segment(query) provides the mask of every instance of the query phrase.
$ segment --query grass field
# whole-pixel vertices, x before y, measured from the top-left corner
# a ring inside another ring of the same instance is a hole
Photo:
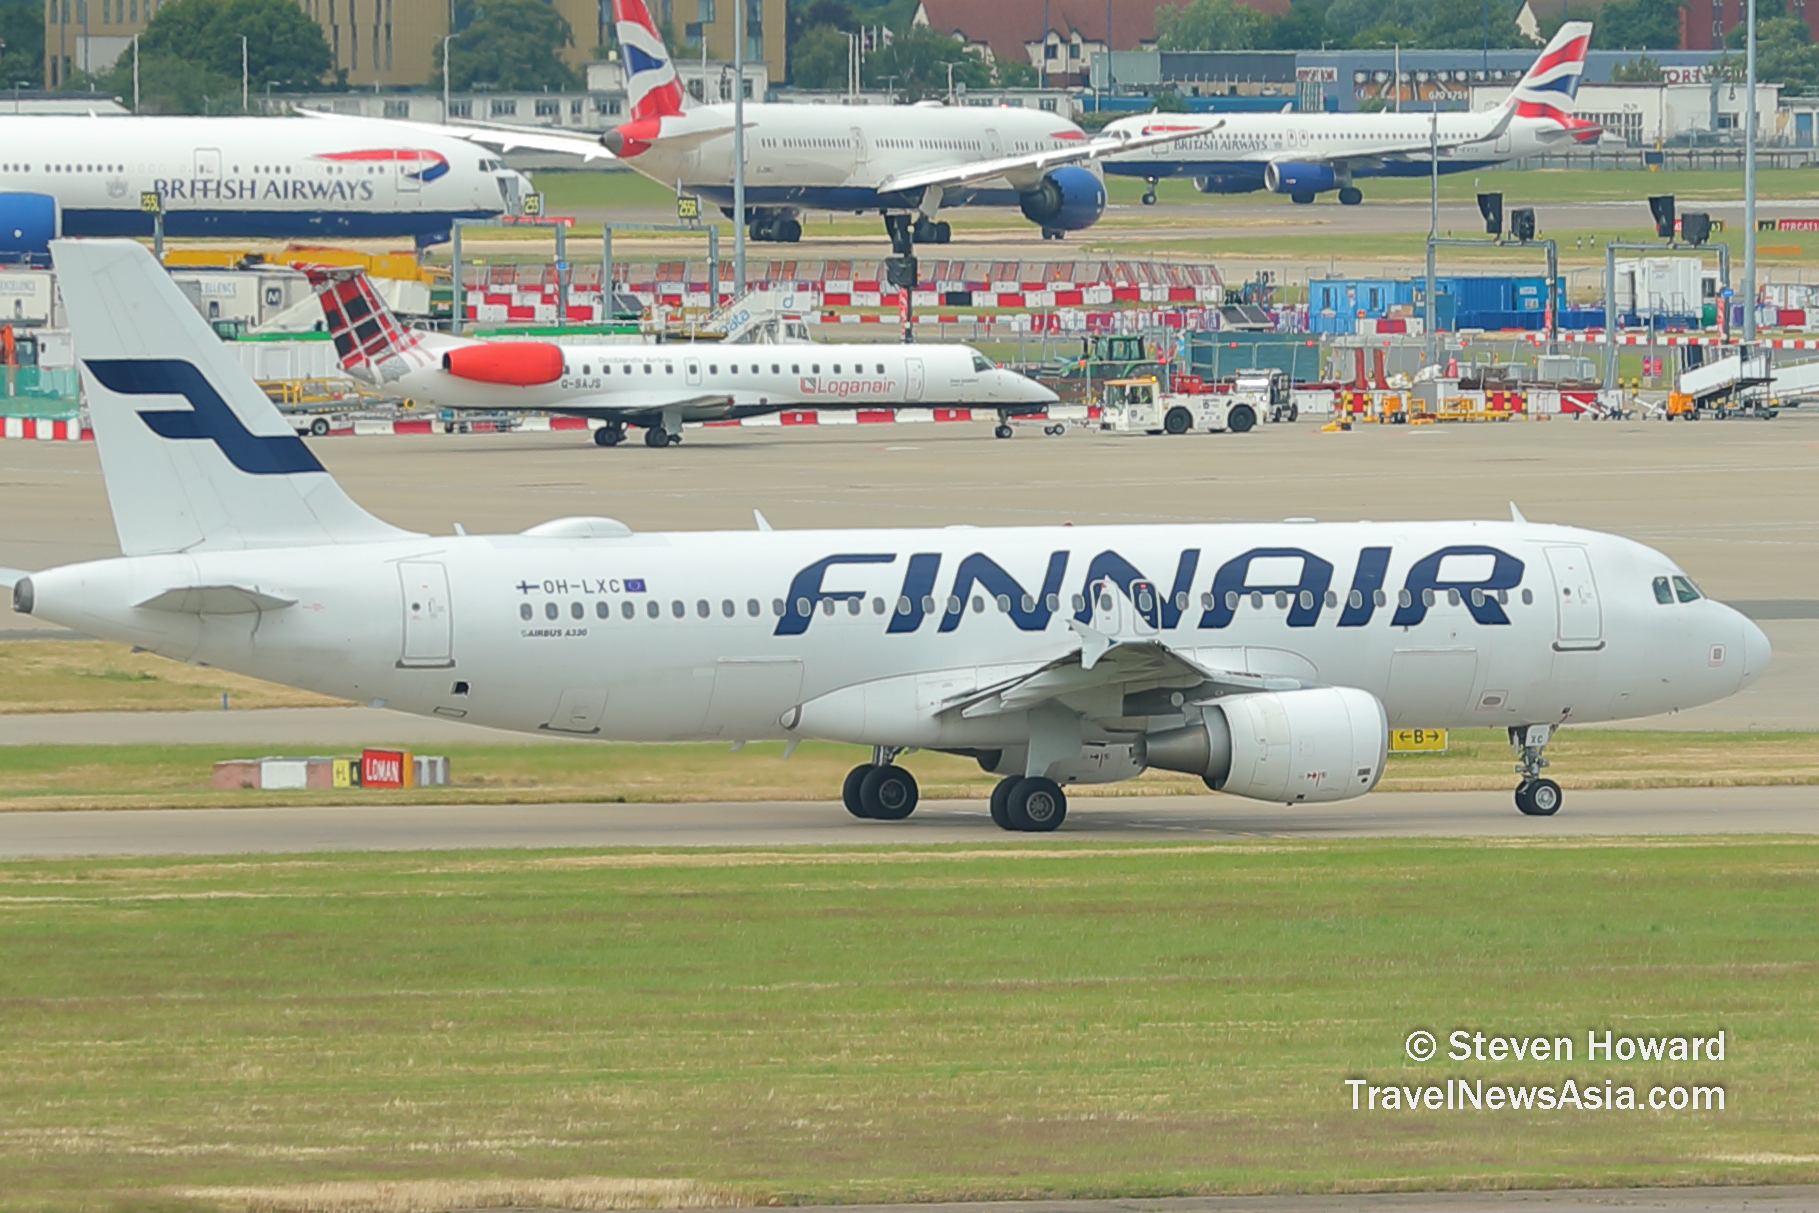
[[[260,681],[210,667],[193,666],[131,649],[128,645],[101,641],[38,640],[0,642],[0,714],[35,712],[202,710],[221,707],[224,693],[231,708],[259,708],[334,705],[341,701]]]
[[[354,803],[492,803],[837,800],[844,773],[868,754],[859,747],[811,741],[785,760],[780,743],[757,743],[735,753],[724,744],[500,744],[418,747],[449,755],[455,784],[445,788],[341,793]],[[249,755],[249,747],[221,745],[49,745],[0,747],[0,811],[245,806],[325,802],[323,791],[212,790],[209,782],[214,761]],[[1802,733],[1658,733],[1615,730],[1565,730],[1550,748],[1554,776],[1571,788],[1819,784],[1819,735]],[[1513,758],[1503,735],[1489,730],[1454,731],[1447,754],[1392,755],[1381,788],[1387,791],[1473,790],[1502,791],[1514,787]],[[913,753],[901,761],[916,774],[925,798],[984,798],[997,780],[971,760],[935,753]],[[1125,783],[1076,787],[1072,795],[1121,797],[1204,793],[1199,779],[1157,770]]]
[[[1819,847],[1807,840],[1582,842],[1360,842],[727,853],[450,853],[249,860],[95,860],[0,864],[0,1208],[350,1208],[383,1191],[385,1208],[670,1203],[1815,1181]],[[1352,1112],[1344,1081],[1558,1083],[1721,1084],[1724,1112]],[[1406,1034],[1457,1028],[1577,1038],[1574,1064],[1405,1061]],[[1727,1035],[1722,1063],[1586,1061],[1586,1032]]]

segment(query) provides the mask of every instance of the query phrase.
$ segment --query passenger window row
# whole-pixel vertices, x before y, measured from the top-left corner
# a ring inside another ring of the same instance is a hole
[[[731,599],[721,599],[717,609],[708,599],[696,599],[692,608],[681,599],[670,600],[667,613],[674,618],[712,618],[761,617],[764,613],[760,600],[748,597],[742,608]],[[1002,615],[1012,613],[1013,599],[1001,593],[994,598],[974,594],[967,603],[954,594],[939,600],[932,595],[921,598],[920,607],[924,615],[961,613],[967,605],[975,614],[985,613],[989,600]],[[843,602],[846,615],[857,616],[866,610],[864,595],[840,599],[825,597],[818,600],[822,615],[835,615]],[[872,615],[881,616],[892,610],[899,616],[909,616],[917,605],[907,596],[900,596],[892,606],[885,598],[873,596],[868,604]],[[1247,597],[1251,609],[1263,609],[1266,596],[1257,590],[1241,596],[1237,591],[1227,591],[1223,600],[1226,610],[1236,610]],[[1492,600],[1505,605],[1510,600],[1506,589],[1488,593],[1475,587],[1470,593],[1470,603],[1477,608]],[[645,599],[643,615],[658,620],[667,612],[659,599]],[[564,617],[562,605],[551,600],[543,604],[543,618],[554,623]],[[629,621],[640,613],[634,600],[620,600],[617,614]],[[594,603],[594,617],[604,621],[613,617],[613,604],[601,599]],[[575,601],[568,603],[568,617],[576,622],[589,617],[585,603]],[[1145,614],[1153,610],[1157,600],[1148,592],[1139,592],[1136,607]],[[811,615],[816,603],[807,597],[798,597],[794,604],[796,615]],[[1037,610],[1037,599],[1025,592],[1017,604],[1025,615]],[[786,613],[786,600],[777,597],[770,602],[770,615],[778,619]],[[1288,609],[1292,595],[1278,590],[1271,595],[1277,609]],[[1051,615],[1061,608],[1058,594],[1046,594],[1042,604]],[[1313,609],[1314,594],[1302,590],[1295,601],[1302,610]],[[1177,611],[1187,611],[1191,603],[1186,591],[1175,594],[1173,605]],[[532,603],[520,603],[520,620],[533,621],[537,613]],[[1380,588],[1372,593],[1373,607],[1387,607],[1388,595]],[[1421,595],[1424,606],[1432,607],[1439,601],[1434,589],[1424,589]],[[1350,608],[1363,607],[1363,594],[1355,589],[1346,598]],[[1448,605],[1459,606],[1465,600],[1457,589],[1446,590]],[[1086,598],[1080,594],[1070,596],[1073,613],[1086,609]],[[1210,610],[1216,601],[1211,591],[1200,594],[1200,607]],[[1328,609],[1338,608],[1338,594],[1327,590],[1323,605]],[[1414,598],[1407,589],[1398,592],[1398,606],[1411,606]],[[1110,595],[1101,595],[1100,610],[1111,611],[1113,600]],[[1664,590],[1668,579],[1659,578],[1655,587],[1659,601]],[[1532,592],[1522,590],[1523,604],[1532,604]],[[1695,596],[1699,595],[1684,578],[1675,578]]]

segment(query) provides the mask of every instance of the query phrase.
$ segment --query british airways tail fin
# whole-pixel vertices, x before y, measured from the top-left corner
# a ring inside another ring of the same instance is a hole
[[[146,249],[132,240],[59,240],[51,246],[122,552],[128,555],[378,541],[410,535],[371,516],[349,499]]]
[[[394,381],[411,371],[436,365],[443,350],[468,343],[408,327],[397,319],[362,269],[347,267],[332,267],[300,262],[296,264],[311,281],[343,369],[357,379],[377,386]]]
[[[612,0],[612,10],[626,78],[631,120],[677,116],[683,112],[683,91],[663,39],[644,0]]]
[[[1568,22],[1563,24],[1519,82],[1506,103],[1513,108],[1515,117],[1553,119],[1563,126],[1570,125],[1578,87],[1583,76],[1593,25],[1588,22]]]

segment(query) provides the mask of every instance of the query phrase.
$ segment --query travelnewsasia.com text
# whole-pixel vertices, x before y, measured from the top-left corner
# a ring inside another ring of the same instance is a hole
[[[1631,1111],[1725,1111],[1725,1092],[1723,1086],[1650,1086],[1646,1090],[1605,1080],[1580,1083],[1570,1078],[1558,1084],[1535,1085],[1488,1083],[1481,1079],[1448,1078],[1444,1082],[1409,1085],[1373,1085],[1366,1077],[1342,1080],[1349,1090],[1353,1111],[1442,1111],[1463,1112],[1496,1111],[1624,1110]]]

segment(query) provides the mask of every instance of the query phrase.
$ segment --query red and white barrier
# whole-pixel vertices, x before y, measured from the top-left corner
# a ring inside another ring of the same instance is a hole
[[[93,440],[93,431],[82,427],[78,420],[54,419],[10,416],[0,419],[0,437],[11,439],[30,439],[48,441],[68,441]]]

